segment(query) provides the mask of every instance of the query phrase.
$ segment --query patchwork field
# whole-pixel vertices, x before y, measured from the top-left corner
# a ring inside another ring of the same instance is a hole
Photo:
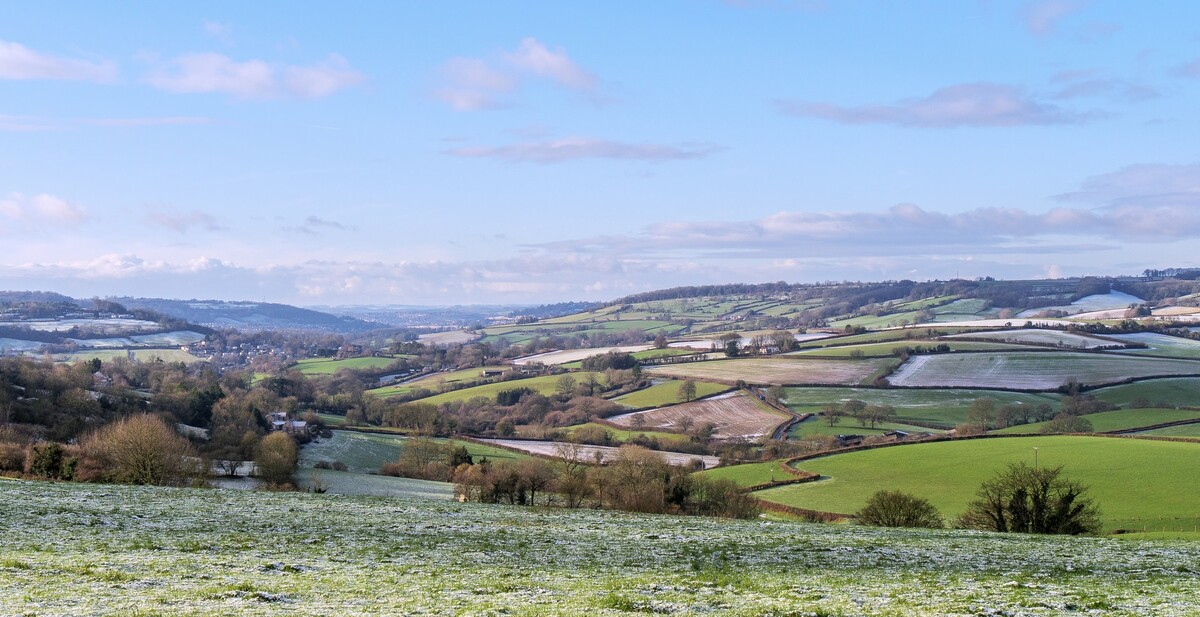
[[[483,371],[499,371],[510,370],[509,366],[497,365],[453,371],[438,372],[398,384],[369,390],[365,393],[372,396],[391,396],[408,393],[415,389],[426,389],[437,392],[443,384],[456,384],[475,381],[483,379],[482,375]]]
[[[679,402],[678,392],[683,380],[666,379],[649,387],[612,399],[615,402],[628,407],[637,408],[656,407]],[[730,385],[699,381],[695,381],[696,389],[696,397],[701,398],[731,389]]]
[[[966,532],[875,529],[853,526],[632,515],[602,511],[529,509],[412,499],[357,498],[296,493],[270,493],[0,481],[0,614],[131,615],[425,614],[430,615],[612,615],[635,612],[687,615],[965,615],[972,614],[1055,615],[1070,612],[1169,616],[1193,614],[1200,591],[1200,544],[1179,541],[1144,543],[1107,539],[1007,536]]]
[[[1073,377],[1083,384],[1095,385],[1151,376],[1200,375],[1200,362],[1182,360],[1058,352],[1013,352],[1009,353],[942,354],[913,357],[887,378],[892,385],[902,387],[940,387],[1003,388],[1037,390],[1054,390]]]
[[[727,441],[741,440],[754,442],[769,437],[775,428],[791,416],[771,409],[753,397],[742,392],[733,392],[700,400],[644,411],[640,411],[611,417],[607,420],[628,429],[649,428],[669,429],[679,427],[681,422],[686,421],[696,427],[711,422],[716,428],[713,437],[718,440]]]
[[[312,358],[299,361],[295,367],[304,375],[323,375],[332,374],[342,369],[380,369],[385,368],[396,362],[396,358],[386,357],[362,357],[337,360],[324,358]]]
[[[179,349],[138,349],[132,350],[96,349],[63,354],[53,354],[53,359],[57,362],[65,362],[70,363],[98,358],[102,361],[106,362],[116,358],[125,358],[131,355],[139,362],[152,362],[160,360],[164,362],[181,362],[187,364],[206,361],[206,360]]]
[[[1123,406],[1129,406],[1137,402],[1146,402],[1156,407],[1193,406],[1200,406],[1200,378],[1168,378],[1142,381],[1129,384],[1124,384],[1098,389],[1090,392],[1095,398]]]
[[[842,403],[852,399],[860,400],[872,405],[892,405],[896,410],[896,421],[929,424],[948,429],[966,420],[968,409],[977,398],[992,398],[1000,405],[1011,403],[1034,405],[1048,403],[1057,408],[1060,397],[1056,394],[1031,394],[979,389],[958,389],[954,390],[932,389],[820,388],[785,388],[784,399],[790,408],[799,413],[815,413],[820,411],[825,404],[832,402]],[[858,426],[851,418],[843,418],[841,427]]]
[[[1200,341],[1155,333],[1144,332],[1130,334],[1112,335],[1111,338],[1148,345],[1148,349],[1131,349],[1129,352],[1185,358],[1200,358]]]
[[[606,463],[614,459],[619,448],[615,447],[572,444],[559,442],[506,439],[479,439],[483,443],[515,449],[532,454],[554,457],[561,457],[568,448],[577,448],[579,454],[585,461]],[[688,465],[694,460],[701,460],[708,469],[716,466],[721,462],[717,457],[676,452],[654,451],[668,463],[674,465]]]
[[[951,339],[961,338],[978,339],[1055,347],[1066,347],[1084,349],[1092,349],[1120,345],[1120,343],[1102,338],[1057,330],[1029,329],[1018,329],[1016,330],[1006,330],[968,333],[949,335],[944,338]]]
[[[1124,438],[1061,436],[1040,436],[933,442],[859,451],[802,461],[796,467],[829,477],[816,482],[766,490],[755,494],[763,499],[805,508],[847,513],[856,512],[877,489],[903,490],[929,499],[947,518],[959,515],[973,497],[979,485],[1009,462],[1033,463],[1035,446],[1040,466],[1064,466],[1064,474],[1088,486],[1101,509],[1105,529],[1194,532],[1200,524],[1200,485],[1178,479],[1200,477],[1200,443],[1155,441]]]
[[[451,391],[420,399],[421,402],[435,405],[448,402],[463,401],[478,397],[493,399],[500,391],[528,388],[545,395],[553,394],[556,390],[561,375],[548,375],[536,377],[497,382]],[[577,372],[570,374],[578,383],[589,375],[596,375],[603,384],[603,373]]]
[[[1200,410],[1185,410],[1144,408],[1145,409],[1126,409],[1083,415],[1092,425],[1095,432],[1125,431],[1138,428],[1179,421],[1200,420]],[[1050,422],[1039,422],[1009,427],[991,432],[998,434],[1036,434]]]
[[[951,351],[986,351],[1021,350],[1020,346],[994,342],[961,341],[907,339],[900,341],[834,346],[822,348],[806,349],[782,354],[787,356],[806,357],[823,357],[844,358],[858,356],[888,356],[895,355],[897,351],[905,348],[918,346],[933,347],[943,344],[947,345]]]
[[[514,359],[512,363],[519,366],[534,362],[549,365],[559,365],[579,361],[593,356],[602,355],[610,352],[621,353],[632,353],[652,349],[652,345],[633,345],[602,348],[577,349],[556,351],[533,355]]]
[[[838,360],[830,359],[804,359],[777,357],[732,359],[650,367],[646,369],[648,373],[684,379],[693,379],[733,383],[739,380],[758,385],[814,384],[846,385],[857,385],[867,381],[890,363],[891,359]]]
[[[907,424],[900,422],[887,422],[877,423],[874,427],[864,426],[858,421],[849,417],[844,417],[840,419],[839,423],[831,427],[822,416],[815,416],[792,426],[788,432],[788,439],[800,439],[817,436],[830,436],[854,434],[867,436],[882,435],[891,431],[902,431],[913,434],[922,433],[943,433],[943,429]]]
[[[1087,296],[1068,304],[1057,306],[1041,307],[1021,312],[1018,317],[1023,318],[1036,315],[1048,310],[1060,310],[1069,313],[1082,313],[1126,308],[1132,304],[1140,304],[1145,301],[1140,298],[1125,293],[1112,291],[1106,294],[1096,294]]]

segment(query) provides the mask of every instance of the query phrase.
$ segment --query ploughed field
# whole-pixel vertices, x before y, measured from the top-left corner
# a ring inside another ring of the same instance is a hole
[[[1062,352],[1013,352],[927,355],[912,357],[887,378],[892,385],[902,387],[937,387],[1000,388],[1024,390],[1054,390],[1073,377],[1083,384],[1097,385],[1155,376],[1200,375],[1200,361]]]
[[[1188,542],[1131,542],[1107,538],[1017,537],[970,532],[875,529],[854,526],[637,515],[589,510],[530,509],[409,499],[0,481],[0,614],[107,615],[273,615],[282,614],[575,615],[645,613],[688,615],[813,615],[1018,614],[1194,615],[1200,584],[1200,544]]]
[[[759,441],[770,436],[775,428],[791,416],[772,410],[752,397],[742,392],[734,392],[701,400],[644,411],[633,412],[608,418],[608,421],[629,429],[648,428],[677,429],[681,427],[680,420],[690,419],[692,427],[711,422],[715,427],[713,437],[718,440],[734,440]]]
[[[721,360],[648,367],[646,371],[654,375],[668,376],[683,379],[695,379],[733,383],[742,380],[752,384],[767,385],[807,384],[858,385],[867,381],[894,360],[887,359],[838,360],[834,359],[807,359],[780,357],[769,357]]]

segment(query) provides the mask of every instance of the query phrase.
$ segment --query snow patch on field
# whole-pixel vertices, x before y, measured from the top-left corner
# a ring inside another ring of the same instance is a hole
[[[711,422],[715,427],[714,438],[723,441],[738,440],[759,441],[770,435],[776,426],[785,420],[782,415],[766,411],[752,398],[744,393],[735,391],[691,402],[624,414],[607,418],[610,422],[632,430],[647,429],[677,429],[681,420],[690,419],[692,426],[700,426]]]
[[[1058,310],[1073,314],[1126,308],[1132,304],[1142,304],[1144,300],[1135,296],[1121,292],[1113,291],[1106,294],[1095,294],[1081,298],[1067,305],[1052,306],[1029,309],[1018,314],[1018,318],[1030,317],[1048,310]]]
[[[1090,349],[1115,346],[1120,344],[1113,341],[1085,335],[1054,330],[1022,329],[967,333],[950,335],[941,337],[951,339],[983,339],[1004,342],[1008,342]]]
[[[619,448],[615,447],[583,445],[562,442],[504,439],[479,439],[478,441],[504,447],[512,448],[534,454],[561,458],[568,449],[577,448],[584,461],[590,462],[595,461],[598,455],[600,463],[608,463],[616,458]],[[702,460],[706,469],[717,466],[720,462],[719,457],[675,452],[654,451],[668,463],[674,465],[687,465],[693,460]]]
[[[1083,384],[1094,385],[1117,383],[1135,378],[1157,376],[1200,375],[1200,362],[1183,360],[1059,352],[1012,352],[1008,353],[984,353],[914,356],[887,378],[892,385],[903,387],[942,387],[1001,388],[1027,390],[1054,390],[1073,377]]]
[[[594,356],[603,355],[609,353],[633,353],[651,349],[653,345],[633,345],[629,346],[623,346],[552,351],[518,358],[512,361],[513,365],[521,366],[533,362],[541,363],[547,365],[559,365],[579,361]]]

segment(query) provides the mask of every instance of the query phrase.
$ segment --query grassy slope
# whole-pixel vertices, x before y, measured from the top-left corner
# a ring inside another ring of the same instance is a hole
[[[436,392],[438,387],[439,383],[452,384],[472,381],[482,379],[481,372],[485,370],[508,370],[512,367],[497,365],[484,367],[434,373],[422,378],[408,383],[367,390],[366,394],[373,396],[390,396],[407,393],[418,388],[428,389]]]
[[[1200,545],[1179,541],[1145,544],[1118,540],[1007,536],[949,531],[886,530],[847,526],[634,515],[586,510],[563,511],[402,499],[0,481],[0,614],[158,615],[405,614],[613,615],[632,612],[667,612],[680,615],[913,615],[997,613],[1043,615],[1092,612],[1117,615],[1180,615],[1192,613],[1200,592]]]
[[[1040,436],[943,442],[898,446],[831,456],[800,462],[799,468],[829,476],[829,480],[762,491],[758,497],[801,507],[847,513],[857,511],[877,489],[903,490],[928,498],[947,516],[955,516],[963,511],[980,484],[1009,462],[1033,463],[1034,447],[1038,447],[1040,465],[1063,465],[1067,476],[1088,486],[1102,510],[1106,529],[1162,526],[1167,529],[1187,528],[1200,523],[1200,485],[1178,479],[1200,477],[1200,444],[1096,437]]]
[[[1082,417],[1092,423],[1094,432],[1106,432],[1132,429],[1183,420],[1200,419],[1200,411],[1187,410],[1143,408],[1145,409],[1125,409],[1086,415]],[[999,434],[1037,434],[1048,422],[1039,422],[1009,427],[992,432]]]
[[[679,402],[678,392],[683,380],[666,380],[652,386],[615,398],[614,402],[634,408],[655,407]],[[731,389],[731,386],[701,381],[695,381],[698,398],[714,394]]]
[[[1108,387],[1088,392],[1099,399],[1120,405],[1128,405],[1138,398],[1143,398],[1157,406],[1200,406],[1200,378],[1169,378],[1143,381],[1135,383]]]
[[[932,347],[942,344],[948,345],[951,351],[1016,351],[1028,348],[1024,346],[1007,344],[969,341],[957,341],[950,339],[928,340],[913,339],[905,340],[811,349],[806,349],[796,352],[792,352],[786,355],[805,357],[850,357],[853,353],[858,352],[865,356],[887,356],[894,355],[894,350],[909,347],[921,346]]]
[[[1034,405],[1045,402],[1057,407],[1059,396],[1054,394],[1028,394],[986,390],[960,389],[877,389],[855,388],[786,388],[785,400],[792,409],[800,413],[820,411],[825,403],[853,399],[863,400],[869,404],[889,404],[897,409],[897,422],[910,422],[931,423],[948,428],[965,421],[968,410],[973,401],[979,398],[994,398],[1001,404],[1013,402]],[[843,427],[852,423],[853,419],[843,419]]]
[[[616,441],[621,442],[628,442],[641,435],[651,438],[656,438],[663,442],[685,442],[689,440],[687,436],[676,433],[650,430],[626,430],[615,428],[610,426],[593,423],[587,423],[563,428],[569,434],[573,434],[575,431],[586,428],[595,427],[601,428],[611,434]]]
[[[494,398],[499,391],[523,388],[529,388],[548,395],[554,392],[561,375],[548,375],[524,379],[520,379],[493,383],[447,392],[418,400],[423,403],[438,404],[447,402],[468,400],[475,397]],[[570,373],[578,385],[589,373],[587,372]],[[603,384],[603,373],[590,373],[596,375]]]
[[[396,358],[384,357],[362,357],[337,360],[321,358],[312,358],[299,361],[295,367],[304,375],[317,375],[332,374],[341,369],[377,369],[384,368],[395,362]]]

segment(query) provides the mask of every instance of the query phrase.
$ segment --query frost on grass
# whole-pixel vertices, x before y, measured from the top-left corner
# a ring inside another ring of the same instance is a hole
[[[110,615],[131,613],[200,615],[341,614],[506,615],[660,613],[683,615],[820,614],[824,615],[995,614],[1194,614],[1200,586],[1200,545],[1183,542],[1135,542],[1106,539],[1052,538],[945,531],[907,531],[755,521],[727,521],[591,511],[540,510],[420,500],[33,483],[0,481],[0,614]]]

